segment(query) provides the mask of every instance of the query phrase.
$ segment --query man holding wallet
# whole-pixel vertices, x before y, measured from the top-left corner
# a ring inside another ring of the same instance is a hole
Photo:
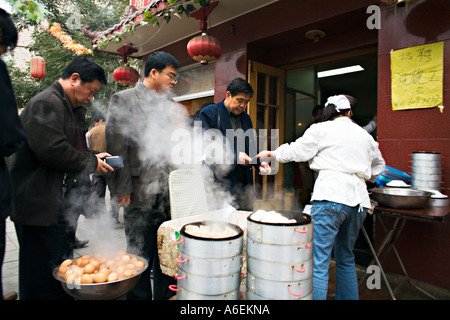
[[[110,154],[104,153],[95,154],[87,149],[84,132],[85,109],[82,105],[87,104],[106,82],[104,70],[95,62],[83,56],[78,56],[64,70],[60,78],[49,87],[31,99],[21,114],[20,118],[27,137],[25,145],[12,156],[10,168],[11,176],[14,187],[12,220],[15,224],[20,247],[19,254],[19,291],[21,300],[48,300],[61,299],[69,297],[63,292],[60,282],[53,277],[53,270],[72,252],[75,235],[76,221],[85,204],[83,177],[93,173],[105,173],[114,169],[101,159]]]

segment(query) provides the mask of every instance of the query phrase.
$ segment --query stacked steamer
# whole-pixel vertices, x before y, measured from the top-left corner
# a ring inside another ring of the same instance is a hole
[[[411,184],[414,189],[423,190],[427,191],[428,190],[441,190],[442,172],[441,157],[441,153],[427,152],[413,152],[411,155]]]
[[[247,220],[247,237],[246,241],[247,261],[247,300],[273,299],[280,300],[289,300],[312,299],[313,252],[312,248],[313,242],[313,225],[311,216],[297,212],[284,210],[274,211],[265,211],[259,210],[249,216]]]
[[[214,221],[201,221],[184,225],[180,232],[180,237],[177,241],[180,255],[177,259],[179,265],[178,269],[178,273],[175,277],[177,281],[177,288],[171,287],[172,290],[177,291],[177,300],[240,300],[241,268],[243,244],[243,232],[241,228],[236,225],[229,223]]]
[[[442,157],[440,153],[432,152],[413,152],[411,155],[411,184],[414,189],[422,190],[432,192],[430,204],[432,206],[449,206],[449,197],[439,192],[442,188]]]

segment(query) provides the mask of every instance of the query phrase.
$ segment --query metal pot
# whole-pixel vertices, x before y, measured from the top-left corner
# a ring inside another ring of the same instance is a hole
[[[250,273],[247,273],[247,295],[249,292],[252,294],[269,299],[282,300],[299,300],[308,297],[312,292],[312,278],[301,281],[273,281],[259,278]]]
[[[234,257],[242,253],[243,245],[243,232],[241,228],[236,225],[230,223],[215,221],[200,221],[184,225],[180,231],[180,238],[177,242],[180,251],[185,255],[189,257],[198,257],[204,259],[210,259],[221,258],[219,259]],[[186,232],[186,227],[189,225],[205,225],[208,224],[224,224],[238,232],[236,236],[221,238],[208,238],[195,236]]]
[[[268,261],[275,261],[281,263],[294,264],[298,264],[303,262],[309,260],[312,255],[312,241],[310,242],[294,245],[274,245],[259,243],[247,238],[246,249],[247,253],[247,257],[253,257],[259,260]]]
[[[78,300],[110,300],[119,298],[123,296],[135,286],[139,280],[142,273],[148,268],[148,261],[145,259],[131,254],[127,255],[136,257],[145,262],[145,266],[137,274],[131,277],[115,281],[102,283],[82,284],[66,282],[62,278],[57,276],[58,268],[57,266],[53,272],[53,277],[60,282],[64,291],[72,297]]]
[[[298,263],[281,263],[270,261],[264,261],[256,259],[252,257],[247,257],[247,270],[253,275],[259,278],[266,279],[274,281],[299,281],[311,278],[313,273],[313,262],[312,257],[308,257],[311,259]]]
[[[239,290],[241,278],[241,272],[224,276],[217,277],[201,276],[187,273],[179,269],[178,275],[176,277],[177,283],[177,287],[180,291],[184,289],[190,292],[195,293],[202,295],[222,295],[236,290]]]
[[[295,219],[297,223],[287,224],[268,223],[252,220],[252,214],[247,217],[247,238],[251,239],[256,242],[260,243],[280,245],[289,245],[293,244],[306,243],[311,241],[313,237],[313,227],[311,217],[310,215],[304,214],[296,211],[282,210],[278,210],[276,211],[289,219]]]
[[[381,205],[383,206],[400,209],[418,209],[423,208],[427,206],[431,197],[432,193],[424,191],[411,189],[379,188],[370,189],[371,197]]]
[[[450,201],[448,197],[446,198],[431,198],[430,203],[431,206],[438,207],[446,207],[450,205]]]
[[[205,259],[194,257],[190,257],[182,253],[177,259],[179,266],[179,270],[181,270],[185,273],[196,275],[200,275],[214,277],[239,273],[241,269],[242,260],[242,256],[240,255],[234,257],[221,259]]]

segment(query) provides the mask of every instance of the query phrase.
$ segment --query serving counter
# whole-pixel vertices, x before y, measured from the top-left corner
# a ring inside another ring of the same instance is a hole
[[[383,258],[386,258],[388,252],[392,249],[405,277],[409,284],[432,299],[436,298],[412,282],[402,261],[395,245],[396,240],[398,239],[405,225],[408,220],[416,220],[426,222],[438,222],[442,223],[450,213],[450,206],[440,207],[432,206],[422,209],[409,210],[405,209],[398,209],[378,206],[374,208],[374,213],[385,233],[385,235],[376,252],[364,227],[364,225],[361,230],[373,256],[373,259],[370,265],[375,263],[379,266],[381,274],[390,294],[392,299],[395,300],[395,295],[388,281],[382,266]],[[383,217],[392,217],[394,220],[391,227],[387,228],[383,220]],[[359,283],[360,287],[365,282],[367,275],[361,279]]]

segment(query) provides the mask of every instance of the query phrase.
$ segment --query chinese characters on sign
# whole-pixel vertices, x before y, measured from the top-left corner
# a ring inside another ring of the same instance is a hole
[[[426,108],[441,106],[443,102],[443,42],[438,42],[430,44],[412,47],[391,52],[391,71],[392,83],[391,87],[392,93],[392,110],[400,110]]]
[[[215,71],[214,63],[210,63],[207,65],[202,65],[198,64],[191,68],[186,69],[178,71],[178,82],[173,91],[176,97],[182,96],[206,91],[214,89]]]

